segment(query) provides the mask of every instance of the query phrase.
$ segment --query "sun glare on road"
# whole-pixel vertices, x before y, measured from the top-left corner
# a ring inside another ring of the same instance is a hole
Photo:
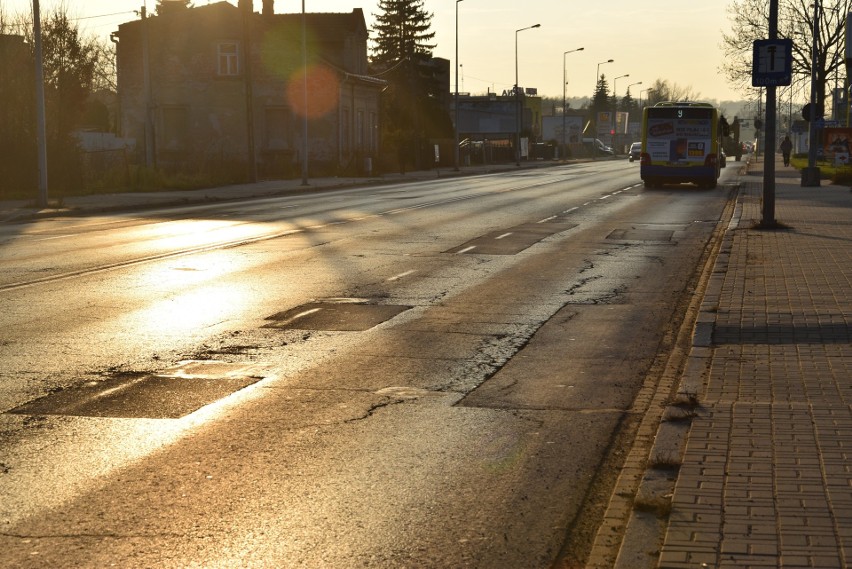
[[[141,300],[147,304],[127,317],[139,335],[151,335],[185,337],[246,313],[253,301],[255,293],[251,284],[223,278],[238,268],[241,259],[236,254],[219,251],[193,260],[173,260],[167,263],[149,266],[135,283],[144,294]]]
[[[213,220],[188,220],[175,223],[173,222],[150,228],[146,237],[157,239],[160,246],[170,249],[190,249],[228,242],[237,242],[241,240],[255,238],[266,233],[269,230],[260,224],[233,221]]]

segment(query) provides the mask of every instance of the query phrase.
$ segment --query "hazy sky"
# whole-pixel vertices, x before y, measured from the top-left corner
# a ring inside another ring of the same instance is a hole
[[[719,74],[721,33],[730,29],[725,1],[663,0],[461,0],[458,5],[459,90],[476,94],[510,89],[515,82],[515,40],[517,35],[520,86],[537,88],[540,95],[562,97],[563,61],[567,64],[567,96],[590,96],[594,90],[597,64],[611,58],[614,62],[600,65],[612,88],[616,76],[615,86],[620,97],[631,83],[643,82],[630,88],[634,98],[659,78],[684,87],[689,86],[703,98],[725,100],[752,97],[734,92]],[[144,4],[144,0],[40,0],[42,12],[64,2],[70,16],[78,18],[82,30],[107,37],[121,23],[139,17],[134,13]],[[434,55],[454,61],[456,0],[425,0],[425,7],[434,14],[431,27],[436,33]],[[378,12],[378,0],[305,0],[307,12],[348,12],[357,7],[363,8],[369,28],[374,13]],[[0,0],[0,7],[6,14],[31,11],[31,0]],[[275,0],[275,13],[301,12],[301,0]],[[262,0],[254,0],[255,11],[261,11]],[[194,0],[195,7],[216,1]],[[147,0],[148,8],[152,12],[157,0]],[[562,56],[564,52],[580,47],[584,50]],[[516,30],[541,23],[540,29]]]

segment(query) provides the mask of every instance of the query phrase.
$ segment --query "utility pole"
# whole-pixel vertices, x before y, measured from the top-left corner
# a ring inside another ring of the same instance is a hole
[[[252,2],[248,0],[240,0],[239,5],[242,15],[243,57],[245,88],[246,124],[248,164],[248,177],[250,182],[254,183],[258,180],[256,154],[253,103],[253,91],[251,57],[251,28]]]
[[[775,215],[775,173],[776,131],[776,119],[777,113],[776,86],[770,83],[766,88],[765,142],[762,217],[761,225],[765,227],[771,227],[776,224]],[[769,40],[777,40],[778,14],[778,0],[769,0]]]
[[[141,9],[142,29],[142,55],[143,77],[143,91],[145,114],[144,120],[145,140],[145,154],[146,168],[151,169],[155,165],[154,146],[154,141],[152,91],[150,70],[149,35],[147,9],[144,3]]]
[[[33,0],[34,37],[35,45],[35,66],[37,125],[39,185],[38,187],[37,206],[42,208],[48,205],[48,174],[47,169],[45,101],[42,45],[39,0]]]
[[[301,34],[303,73],[303,104],[304,108],[303,113],[303,145],[302,168],[301,170],[302,178],[301,186],[309,186],[308,177],[308,80],[307,75],[308,71],[307,66],[307,32],[305,6],[305,0],[302,0],[301,6],[302,10],[301,15]]]
[[[812,52],[811,65],[811,86],[809,108],[811,114],[808,118],[809,130],[808,167],[802,171],[801,187],[813,187],[820,186],[820,171],[816,164],[817,151],[819,144],[817,137],[817,128],[816,121],[822,118],[822,113],[818,112],[822,102],[817,102],[817,67],[819,60],[819,21],[821,13],[821,0],[814,0],[813,7],[814,7]]]

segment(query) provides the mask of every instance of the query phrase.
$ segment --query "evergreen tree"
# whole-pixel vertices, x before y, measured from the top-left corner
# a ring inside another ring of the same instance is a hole
[[[440,80],[432,59],[432,50],[435,46],[431,42],[435,35],[430,29],[433,14],[426,11],[423,0],[379,0],[380,13],[374,15],[375,19],[371,64],[373,72],[389,82],[389,87],[382,99],[382,137],[384,150],[397,156],[401,168],[405,169],[405,162],[413,158],[416,167],[420,167],[425,159],[429,138],[448,138],[452,136],[452,125],[446,105],[448,94],[446,87]]]
[[[639,110],[638,107],[638,101],[632,97],[629,87],[624,97],[620,101],[618,106],[618,110],[620,111],[629,113],[631,121],[635,119]]]
[[[193,7],[190,0],[158,0],[156,7],[156,15],[163,16],[167,16],[174,13],[180,12],[189,8]]]
[[[589,107],[590,115],[590,120],[593,125],[597,125],[598,113],[601,112],[612,112],[612,107],[608,93],[608,83],[603,73],[599,78]]]
[[[378,6],[382,13],[374,15],[376,22],[374,28],[378,36],[374,39],[373,62],[377,67],[389,68],[409,58],[430,58],[435,45],[429,43],[434,37],[436,33],[429,31],[433,14],[425,11],[423,0],[379,0]]]

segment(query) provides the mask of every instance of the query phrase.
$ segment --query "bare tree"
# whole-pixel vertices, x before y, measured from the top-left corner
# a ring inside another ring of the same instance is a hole
[[[720,71],[742,93],[751,88],[752,60],[752,47],[754,40],[768,38],[769,5],[765,0],[735,0],[726,8],[732,25],[730,33],[723,33],[722,45],[725,55]],[[852,0],[823,0],[818,33],[818,57],[816,63],[816,82],[817,102],[821,104],[825,99],[827,81],[844,67],[845,27],[845,18],[852,5]],[[801,81],[810,81],[813,59],[813,35],[814,9],[810,0],[779,0],[778,27],[778,37],[793,39],[793,75]]]
[[[701,95],[690,86],[681,86],[676,83],[670,82],[668,80],[657,78],[649,89],[648,105],[663,101],[696,101],[700,99]]]

